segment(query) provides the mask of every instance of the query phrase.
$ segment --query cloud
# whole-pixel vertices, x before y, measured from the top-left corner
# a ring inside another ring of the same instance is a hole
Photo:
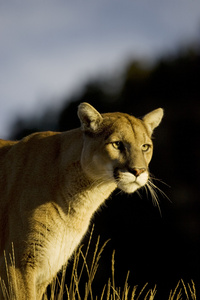
[[[0,36],[1,40],[0,51],[0,136],[4,136],[6,125],[14,117],[15,113],[27,114],[43,108],[50,98],[61,99],[64,94],[69,94],[89,78],[100,72],[110,72],[115,69],[129,56],[142,56],[153,57],[165,50],[172,48],[182,40],[197,35],[200,16],[200,2],[194,2],[186,0],[170,0],[166,1],[152,0],[131,1],[127,0],[95,1],[90,0],[82,2],[72,1],[30,1],[23,0],[19,1],[5,1],[0,4]]]

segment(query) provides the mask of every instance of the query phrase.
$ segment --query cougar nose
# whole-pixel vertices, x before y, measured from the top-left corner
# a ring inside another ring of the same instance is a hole
[[[129,169],[130,172],[137,177],[142,173],[145,172],[146,169],[144,168],[133,168]]]

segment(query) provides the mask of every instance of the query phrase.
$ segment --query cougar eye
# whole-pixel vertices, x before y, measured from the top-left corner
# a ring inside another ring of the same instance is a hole
[[[112,142],[112,146],[116,149],[118,150],[122,150],[123,148],[123,143],[120,141],[115,141],[117,142]]]
[[[143,152],[147,152],[149,150],[150,146],[149,144],[143,144],[142,146],[142,150]]]

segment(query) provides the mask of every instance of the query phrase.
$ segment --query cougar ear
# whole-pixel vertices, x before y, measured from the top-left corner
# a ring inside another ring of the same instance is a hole
[[[143,120],[147,126],[150,130],[152,133],[153,131],[160,123],[163,117],[164,113],[163,109],[161,108],[157,108],[159,109],[154,110],[143,117]]]
[[[81,122],[81,126],[82,130],[87,131],[92,131],[92,132],[96,131],[102,122],[103,119],[101,115],[94,107],[89,104],[85,102],[82,102],[78,107],[78,116]]]

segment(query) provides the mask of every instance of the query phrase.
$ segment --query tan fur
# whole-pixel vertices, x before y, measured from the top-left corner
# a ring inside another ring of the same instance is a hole
[[[81,121],[81,128],[61,133],[48,132],[32,134],[18,142],[13,142],[0,140],[0,190],[1,194],[0,203],[0,271],[1,283],[5,284],[7,290],[11,289],[13,299],[27,299],[40,300],[48,285],[71,256],[86,232],[92,216],[97,209],[110,195],[117,186],[127,193],[131,193],[147,183],[148,177],[148,166],[152,156],[153,148],[151,138],[152,131],[160,123],[163,113],[162,109],[158,109],[147,115],[141,120],[129,115],[120,113],[100,114],[93,107],[86,103],[79,105],[78,114]],[[12,244],[14,248],[15,262],[11,262],[9,255],[13,253]],[[8,268],[6,272],[4,253],[6,253]],[[142,173],[137,178],[134,174],[135,169]],[[143,152],[147,143],[150,147],[147,152]]]

